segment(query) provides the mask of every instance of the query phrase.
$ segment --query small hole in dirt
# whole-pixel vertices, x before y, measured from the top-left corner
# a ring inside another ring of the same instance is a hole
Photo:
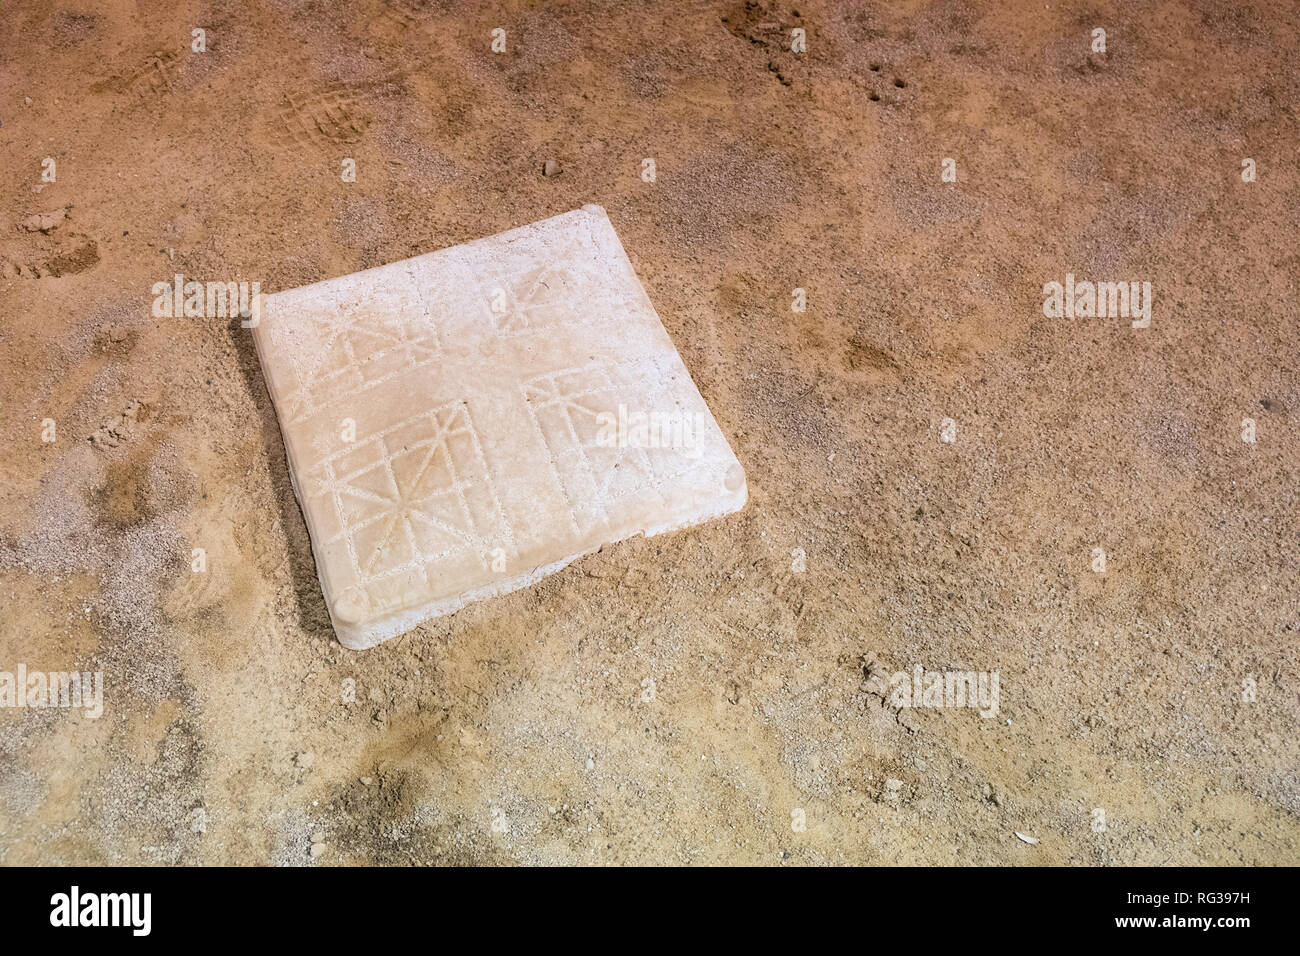
[[[869,93],[869,100],[873,102],[879,101],[880,97],[878,93],[874,90]]]
[[[894,83],[895,87],[900,88],[905,88],[907,83],[901,78],[895,78]]]
[[[879,72],[883,65],[877,62],[872,62],[869,67],[872,72]]]

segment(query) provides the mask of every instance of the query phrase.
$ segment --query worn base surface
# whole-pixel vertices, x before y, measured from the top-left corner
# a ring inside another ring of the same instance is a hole
[[[295,491],[306,518],[326,603],[340,640],[350,648],[368,647],[475,600],[522,588],[609,542],[686,526],[740,509],[747,497],[744,474],[651,306],[602,207],[589,206],[496,236],[267,297],[253,333],[286,444]]]

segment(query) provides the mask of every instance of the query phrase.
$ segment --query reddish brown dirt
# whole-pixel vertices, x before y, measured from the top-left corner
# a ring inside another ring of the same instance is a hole
[[[1300,221],[1300,13],[1287,3],[892,3],[440,4],[420,0],[153,4],[31,1],[5,4],[0,56],[0,670],[103,670],[106,710],[98,721],[64,710],[0,709],[0,863],[154,863],[1296,863],[1300,823],[1297,679],[1300,420],[1295,282]],[[611,546],[533,588],[469,608],[362,654],[332,639],[274,419],[246,330],[223,320],[153,318],[150,288],[176,274],[284,289],[478,238],[592,202],[605,206],[670,334],[749,473],[751,502],[742,514],[681,533]],[[872,689],[876,670],[996,670],[1001,685],[996,719],[966,709],[894,711]],[[1153,321],[1044,317],[1042,286],[1065,277],[1153,283]],[[22,221],[57,209],[67,216],[47,233]],[[206,549],[208,571],[190,573],[191,549]],[[507,53],[490,52],[492,28],[507,30]],[[789,51],[790,30],[802,26],[808,52]],[[1096,26],[1107,30],[1107,53],[1089,52]],[[190,51],[193,28],[207,30],[207,53]],[[357,182],[340,181],[342,159],[356,159]]]

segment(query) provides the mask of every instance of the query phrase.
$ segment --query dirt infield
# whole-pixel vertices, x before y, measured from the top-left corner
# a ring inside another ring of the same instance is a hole
[[[0,55],[0,673],[103,673],[102,716],[71,707],[0,707],[0,863],[1269,864],[1300,860],[1298,370],[1300,7],[1290,3],[695,2],[466,5],[415,0],[150,4],[28,1],[4,5]],[[253,342],[237,318],[154,317],[155,283],[255,281],[272,293],[494,234],[590,203],[603,206],[697,386],[749,476],[745,511],[686,531],[611,545],[528,589],[469,607],[361,654],[334,640]],[[1150,327],[1103,307],[1052,316],[1045,285],[1149,282]],[[984,707],[926,691],[971,675]]]

